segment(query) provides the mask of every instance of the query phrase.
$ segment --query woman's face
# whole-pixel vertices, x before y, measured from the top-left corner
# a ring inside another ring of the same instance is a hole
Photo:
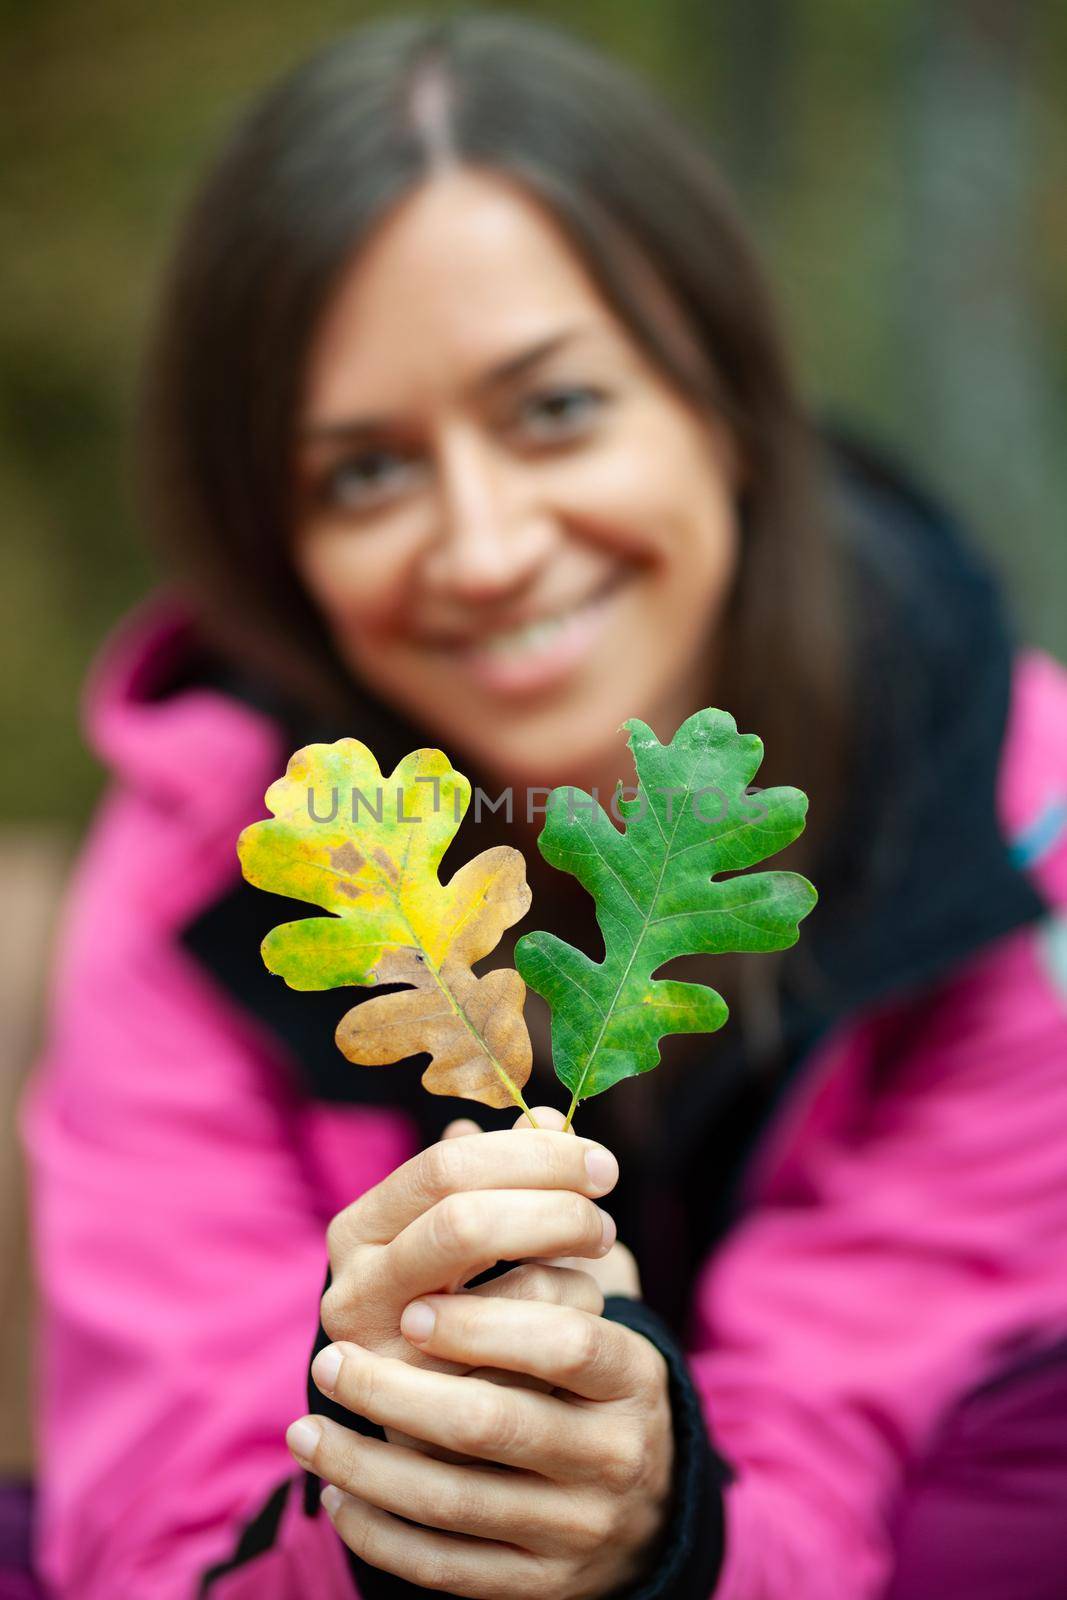
[[[319,326],[310,356],[300,430],[296,559],[300,573],[354,675],[421,724],[455,757],[463,751],[504,782],[586,783],[612,759],[625,770],[619,725],[628,715],[644,717],[663,739],[703,700],[709,648],[737,561],[735,456],[726,427],[698,415],[661,376],[606,305],[549,213],[507,181],[460,169],[430,180],[386,218],[347,273]]]

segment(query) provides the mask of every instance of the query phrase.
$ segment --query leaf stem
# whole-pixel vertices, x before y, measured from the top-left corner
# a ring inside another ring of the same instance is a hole
[[[540,1127],[522,1096],[520,1091],[516,1090],[516,1103],[520,1105],[531,1127],[538,1130]]]

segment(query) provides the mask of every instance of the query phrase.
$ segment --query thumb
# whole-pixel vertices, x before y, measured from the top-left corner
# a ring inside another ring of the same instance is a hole
[[[452,1120],[445,1128],[441,1136],[443,1140],[460,1137],[482,1132],[481,1126],[472,1118],[463,1117]]]

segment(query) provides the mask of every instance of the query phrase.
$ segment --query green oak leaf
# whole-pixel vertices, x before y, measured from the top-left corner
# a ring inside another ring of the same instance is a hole
[[[783,849],[804,830],[807,796],[788,786],[747,794],[764,755],[762,742],[755,735],[740,735],[730,714],[709,707],[691,716],[665,746],[639,718],[624,722],[638,775],[638,795],[614,804],[625,825],[621,831],[595,800],[579,789],[559,787],[550,794],[538,847],[551,866],[570,872],[593,897],[606,952],[600,963],[546,931],[525,934],[514,947],[518,972],[551,1006],[554,1071],[572,1094],[571,1115],[579,1102],[659,1063],[659,1040],[666,1034],[712,1032],[724,1024],[729,1011],[720,994],[705,985],[652,977],[671,958],[685,954],[774,951],[796,943],[799,923],[816,904],[816,890],[802,875],[787,871],[741,872]]]

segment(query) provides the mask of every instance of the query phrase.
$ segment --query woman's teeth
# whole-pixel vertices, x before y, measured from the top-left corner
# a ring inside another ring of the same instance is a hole
[[[618,580],[614,579],[590,595],[555,614],[521,626],[484,635],[477,641],[476,647],[492,655],[513,656],[538,650],[556,640],[568,625],[585,614],[595,611],[614,589]]]
[[[574,614],[573,610],[510,630],[486,635],[479,642],[482,648],[494,654],[511,655],[542,647],[558,635],[567,619]]]
[[[559,612],[516,627],[496,630],[469,641],[459,657],[472,680],[493,694],[524,695],[545,690],[565,681],[589,655],[611,614],[610,598],[621,584],[621,575],[617,575],[580,601]]]

